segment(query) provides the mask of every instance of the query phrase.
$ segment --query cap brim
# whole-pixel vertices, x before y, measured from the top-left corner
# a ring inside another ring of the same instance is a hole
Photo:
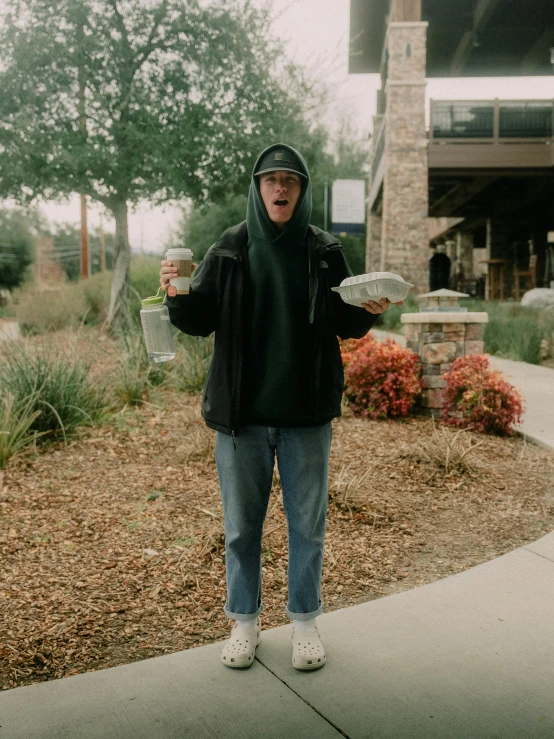
[[[295,169],[282,166],[277,167],[272,167],[257,171],[254,174],[254,176],[265,174],[271,172],[281,171],[285,171],[292,172],[307,179],[307,176],[303,173]]]

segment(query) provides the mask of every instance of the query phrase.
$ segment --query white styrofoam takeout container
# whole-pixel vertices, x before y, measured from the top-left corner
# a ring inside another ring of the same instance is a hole
[[[405,281],[401,276],[390,272],[372,272],[346,278],[338,286],[330,289],[339,293],[344,302],[357,306],[370,300],[378,300],[382,298],[387,298],[392,302],[404,301],[409,291],[414,285]]]

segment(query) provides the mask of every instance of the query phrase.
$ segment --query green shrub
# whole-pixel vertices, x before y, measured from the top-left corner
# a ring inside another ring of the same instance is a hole
[[[15,308],[11,305],[7,305],[9,306],[3,307],[0,306],[0,319],[5,318],[3,319],[10,318],[14,318],[16,315]]]
[[[17,407],[21,407],[29,397],[33,399],[28,413],[40,412],[28,428],[33,431],[55,434],[63,434],[64,438],[70,436],[80,426],[99,421],[103,415],[105,406],[104,388],[93,388],[88,381],[89,366],[78,359],[70,359],[51,347],[42,346],[32,351],[24,342],[6,342],[2,347],[2,360],[0,364],[0,393],[13,395]]]
[[[495,317],[489,318],[489,322],[485,326],[484,338],[485,344],[485,351],[490,354],[533,364],[539,364],[541,342],[543,338],[543,329],[534,316],[530,315],[517,315],[519,316],[499,318]]]
[[[138,405],[149,398],[151,389],[164,383],[170,371],[167,363],[155,363],[149,362],[141,328],[133,325],[118,336],[119,351],[115,374],[112,384],[112,389],[117,399],[127,405]]]
[[[214,338],[213,334],[207,338],[191,336],[180,332],[175,335],[175,340],[177,356],[170,364],[171,377],[170,382],[175,389],[192,394],[200,392],[205,384],[214,349]]]
[[[92,325],[104,322],[107,318],[110,299],[110,295],[112,276],[112,272],[106,271],[97,273],[88,279],[80,282],[79,285],[84,294],[86,314],[84,316],[85,323]]]
[[[37,432],[31,433],[30,429],[40,414],[41,410],[33,410],[35,398],[31,396],[18,401],[13,395],[4,392],[0,397],[0,470],[5,470],[10,459],[18,454],[41,435]]]
[[[497,301],[482,301],[473,300],[462,302],[471,311],[482,311],[488,313],[489,321],[484,330],[485,352],[515,360],[536,364],[540,363],[540,349],[541,341],[546,340],[551,346],[554,329],[554,311],[523,306],[518,303],[501,303]]]
[[[136,329],[130,329],[120,335],[118,341],[120,349],[114,377],[111,387],[117,399],[126,405],[138,405],[148,398],[149,384],[148,380],[149,364],[145,346],[141,336]]]
[[[164,254],[157,257],[147,256],[134,258],[131,263],[130,281],[131,305],[133,312],[140,311],[141,305],[139,300],[150,296],[155,295],[160,285],[160,261],[164,258]]]
[[[29,283],[16,294],[16,316],[23,332],[29,334],[42,334],[47,332],[76,327],[83,319],[87,311],[87,304],[84,293],[79,283],[65,285],[58,287],[40,288]]]

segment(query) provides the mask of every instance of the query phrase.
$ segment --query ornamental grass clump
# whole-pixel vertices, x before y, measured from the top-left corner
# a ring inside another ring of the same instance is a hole
[[[523,410],[522,398],[518,390],[505,380],[501,372],[491,369],[487,355],[470,355],[454,360],[450,370],[442,376],[447,382],[443,395],[443,405],[441,417],[444,424],[461,428],[469,428],[482,433],[509,435],[514,434],[514,425],[521,421]]]
[[[369,334],[361,339],[343,341],[340,347],[345,369],[345,397],[355,415],[372,419],[407,416],[422,392],[421,367],[417,354],[388,339],[384,343],[378,342]]]
[[[34,416],[28,428],[30,432],[38,431],[38,435],[49,434],[44,439],[61,435],[66,438],[73,434],[79,427],[95,423],[103,417],[105,410],[104,388],[92,385],[88,380],[89,365],[76,358],[66,356],[52,346],[44,345],[34,348],[24,342],[7,342],[3,345],[0,363],[0,395],[14,398],[14,409],[26,408],[23,417]],[[10,414],[16,413],[16,410],[10,410]]]

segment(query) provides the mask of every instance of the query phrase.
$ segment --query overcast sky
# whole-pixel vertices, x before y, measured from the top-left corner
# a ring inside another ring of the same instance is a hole
[[[375,111],[375,99],[380,80],[377,75],[348,75],[349,0],[271,0],[273,18],[272,31],[286,41],[289,55],[299,64],[308,68],[312,75],[326,81],[332,90],[332,104],[330,109],[322,109],[321,113],[326,123],[332,128],[338,125],[344,116],[351,118],[361,136],[368,136],[371,125],[371,117]],[[539,98],[554,98],[554,75],[550,77],[525,78],[455,79],[428,80],[427,97],[436,99]],[[138,250],[141,244],[146,251],[161,251],[176,220],[177,209],[171,207],[152,209],[142,206],[130,218],[130,237],[132,248]],[[45,205],[43,210],[51,221],[68,221],[77,223],[79,215],[78,198],[69,205]],[[92,205],[89,217],[91,225],[98,225],[99,210]],[[261,5],[264,0],[253,0]]]

